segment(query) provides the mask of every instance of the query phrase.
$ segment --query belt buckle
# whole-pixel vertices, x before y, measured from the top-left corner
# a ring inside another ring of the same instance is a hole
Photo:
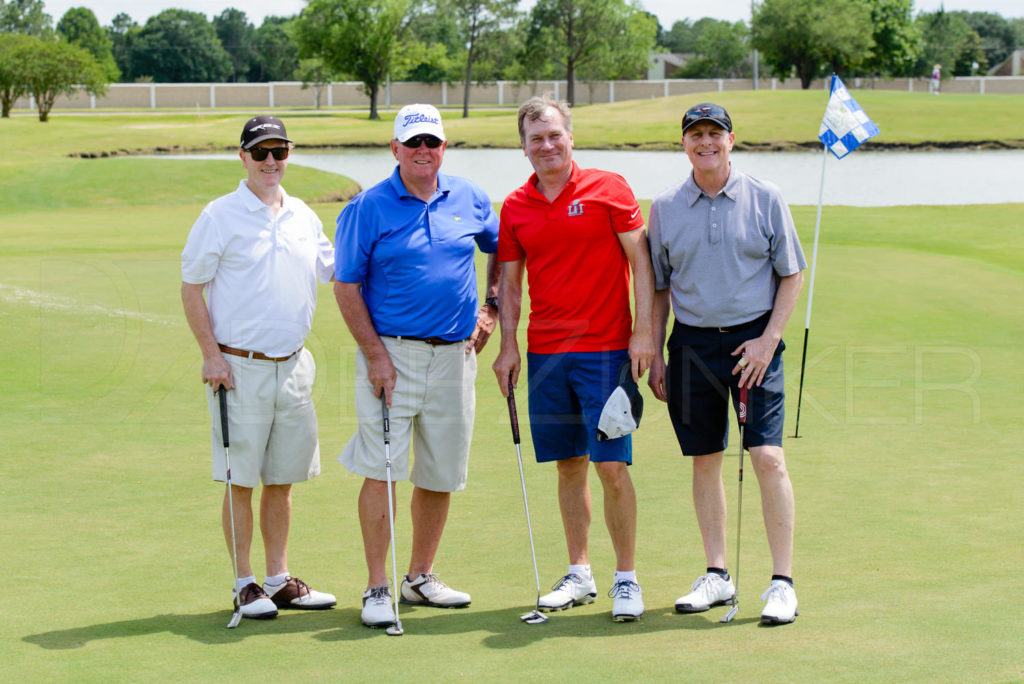
[[[731,332],[729,328],[722,327],[718,327],[717,329],[719,333],[723,333],[723,334]]]

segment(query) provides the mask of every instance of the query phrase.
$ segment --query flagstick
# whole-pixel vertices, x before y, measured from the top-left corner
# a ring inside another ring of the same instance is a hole
[[[806,316],[798,395],[798,400],[794,438],[799,438],[799,424],[807,349],[812,308],[815,277],[823,199],[823,194],[826,164],[828,155],[828,147],[823,144],[823,159],[814,240]]]

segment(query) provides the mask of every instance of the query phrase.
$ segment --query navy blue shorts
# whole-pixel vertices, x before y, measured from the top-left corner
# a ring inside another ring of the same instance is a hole
[[[592,462],[610,461],[632,462],[631,436],[627,435],[613,440],[597,441],[596,431],[604,404],[617,385],[618,370],[623,360],[630,358],[626,349],[604,352],[573,352],[557,354],[527,354],[530,427],[537,462],[555,461],[588,454]]]
[[[738,375],[730,374],[739,359],[730,353],[743,342],[762,335],[770,316],[770,312],[757,319],[725,330],[713,328],[697,328],[676,322],[668,341],[669,360],[667,372],[668,408],[677,439],[684,455],[697,456],[724,451],[728,444],[730,398],[735,412],[739,401]],[[744,447],[781,446],[784,420],[784,386],[782,354],[786,345],[781,340],[760,386],[748,389],[748,411],[744,434]]]

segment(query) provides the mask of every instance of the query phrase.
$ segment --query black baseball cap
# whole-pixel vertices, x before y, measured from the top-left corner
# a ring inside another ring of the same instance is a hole
[[[682,119],[682,131],[685,135],[686,130],[700,121],[708,120],[716,124],[728,132],[732,132],[732,124],[731,119],[727,111],[722,107],[713,103],[705,102],[694,106],[687,110]]]
[[[240,141],[241,149],[246,150],[263,141],[271,139],[279,139],[288,142],[292,142],[287,136],[286,130],[282,121],[275,116],[256,116],[248,120],[243,128]]]
[[[621,364],[618,371],[617,385],[603,407],[596,432],[597,441],[604,441],[621,437],[636,431],[639,426],[643,410],[643,399],[639,391],[637,384],[633,379],[631,361],[627,358]]]

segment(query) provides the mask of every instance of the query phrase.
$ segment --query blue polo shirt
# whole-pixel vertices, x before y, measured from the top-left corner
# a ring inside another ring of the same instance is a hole
[[[335,278],[341,282],[362,284],[362,294],[377,333],[383,335],[430,337],[457,340],[468,338],[476,327],[478,302],[475,262],[475,247],[486,253],[496,252],[499,221],[486,194],[475,184],[460,177],[438,174],[438,189],[428,203],[407,192],[397,166],[390,177],[356,196],[339,214],[335,239]]]

